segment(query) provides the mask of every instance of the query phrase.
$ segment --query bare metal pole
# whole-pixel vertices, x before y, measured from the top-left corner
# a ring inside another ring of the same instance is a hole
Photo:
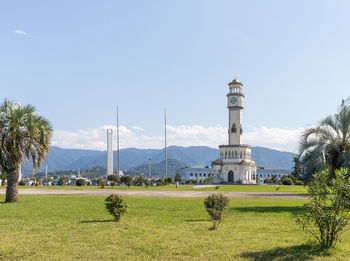
[[[120,161],[119,146],[119,116],[118,105],[117,107],[117,175],[119,175],[120,169]]]
[[[166,108],[164,109],[164,113],[165,129],[165,178],[167,178],[167,137],[166,126],[167,122],[166,115]]]
[[[148,177],[149,175],[149,180],[151,180],[151,158],[148,159],[149,167],[148,165],[149,169],[149,174]]]
[[[48,165],[46,165],[45,177],[46,181],[46,185],[48,185]]]

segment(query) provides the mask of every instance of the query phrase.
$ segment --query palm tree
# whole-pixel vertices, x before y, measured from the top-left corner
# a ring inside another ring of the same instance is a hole
[[[328,167],[330,168],[330,178],[334,178],[335,170],[344,167],[350,167],[350,96],[347,100],[343,100],[336,114],[328,116],[324,119],[316,126],[306,129],[302,135],[299,147],[299,151],[301,158],[301,163],[306,176],[312,175],[315,171],[319,171]]]
[[[22,106],[5,99],[1,105],[0,103],[0,164],[2,168],[7,174],[6,202],[14,202],[18,201],[18,182],[22,160],[23,158],[27,160],[32,159],[35,168],[39,168],[45,159],[49,151],[52,129],[49,122],[41,116],[36,115],[34,106],[30,105]]]
[[[294,166],[293,169],[292,173],[291,173],[295,178],[299,180],[300,179],[301,169],[301,165],[300,158],[296,156],[297,157],[293,157]]]

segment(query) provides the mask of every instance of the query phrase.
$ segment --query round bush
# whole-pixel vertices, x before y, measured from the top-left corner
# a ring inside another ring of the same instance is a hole
[[[110,194],[105,200],[105,205],[106,209],[115,219],[115,221],[119,221],[121,217],[121,215],[123,215],[127,213],[128,206],[126,202],[125,201],[124,197],[121,196],[117,194]]]
[[[292,179],[288,178],[284,178],[282,181],[282,184],[285,185],[293,185],[293,183]]]
[[[18,184],[21,186],[25,186],[26,185],[26,181],[24,180],[20,180]]]
[[[76,186],[85,186],[85,182],[86,183],[84,179],[77,179],[76,182]]]
[[[225,209],[229,203],[229,199],[225,196],[222,194],[210,194],[204,201],[204,205],[213,222],[213,229],[217,229],[222,219],[223,214]]]
[[[295,185],[304,185],[303,181],[299,180],[296,180]]]

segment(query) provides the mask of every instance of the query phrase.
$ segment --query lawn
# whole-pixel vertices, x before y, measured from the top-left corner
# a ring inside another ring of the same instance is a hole
[[[350,252],[350,234],[345,234],[342,242],[329,252],[320,252],[312,247],[307,237],[300,233],[291,215],[300,211],[305,200],[257,199],[232,198],[225,219],[217,231],[210,230],[211,225],[204,209],[202,198],[176,198],[126,197],[131,210],[123,217],[120,223],[115,223],[104,209],[103,196],[36,196],[22,195],[18,204],[0,204],[1,239],[0,250],[0,259],[5,260],[148,260],[152,259],[171,260],[334,260],[349,260]],[[2,194],[0,200],[5,199]]]
[[[211,187],[195,188],[194,189],[195,185],[182,185],[178,188],[174,185],[164,185],[155,187],[151,186],[149,187],[135,186],[131,186],[128,188],[125,186],[114,186],[114,189],[121,190],[173,190],[184,191],[188,190],[193,191],[201,191],[236,192],[289,192],[299,194],[307,194],[307,186],[298,186],[294,185],[290,186],[284,185],[279,186],[277,185],[216,185],[220,188]],[[19,189],[25,188],[40,189],[76,189],[80,190],[89,189],[102,189],[98,186],[81,186],[83,187],[75,186],[19,186]],[[111,186],[107,186],[103,189],[111,189]],[[4,186],[0,186],[0,188],[4,189]]]

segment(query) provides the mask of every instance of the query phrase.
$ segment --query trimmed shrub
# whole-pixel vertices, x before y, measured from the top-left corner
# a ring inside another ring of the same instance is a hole
[[[292,179],[288,178],[284,178],[282,181],[282,184],[285,185],[293,185],[293,183]]]
[[[115,182],[119,182],[120,178],[118,175],[112,174],[107,176],[107,180],[113,182],[114,181]]]
[[[223,214],[225,209],[229,203],[229,199],[225,196],[222,194],[210,194],[204,201],[204,205],[213,223],[213,229],[216,230],[222,220]]]
[[[157,182],[157,186],[163,185],[163,181],[164,182],[162,178],[159,178]]]
[[[121,196],[117,194],[110,194],[105,200],[105,205],[106,209],[114,218],[117,223],[120,220],[121,216],[127,213],[128,207],[127,203],[125,201],[124,197]]]
[[[168,177],[164,179],[164,182],[167,184],[172,184],[173,183],[173,179],[170,177]]]
[[[130,187],[131,186],[133,181],[133,177],[128,175],[125,175],[120,178],[120,182],[124,183],[127,187]]]
[[[136,178],[137,185],[140,186],[144,183],[145,185],[148,180],[142,173],[141,175]]]
[[[271,184],[274,182],[270,179],[265,179],[264,182],[264,184]]]
[[[182,180],[182,178],[180,174],[178,172],[175,177],[174,181],[179,182],[183,181]]]
[[[76,186],[85,186],[86,183],[84,179],[77,179],[76,182]]]
[[[20,180],[18,184],[18,185],[23,186],[27,185],[26,184],[26,181],[24,180]]]
[[[295,185],[304,185],[304,182],[300,180],[296,180]]]
[[[58,185],[63,186],[65,183],[66,182],[70,181],[69,180],[66,176],[62,176],[59,178]]]

